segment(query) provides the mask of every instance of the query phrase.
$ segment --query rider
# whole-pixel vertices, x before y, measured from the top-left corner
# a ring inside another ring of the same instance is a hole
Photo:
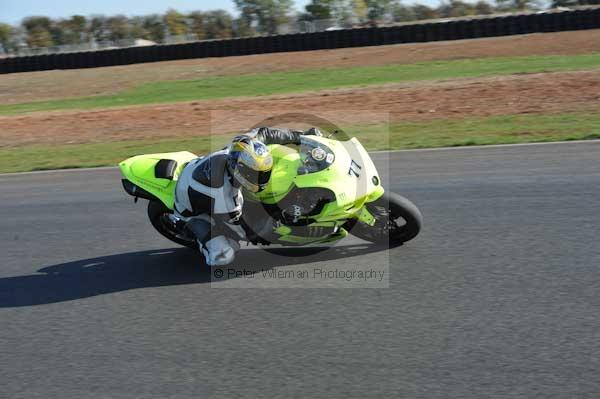
[[[222,150],[192,161],[183,170],[176,186],[175,211],[177,216],[185,220],[195,237],[208,265],[213,266],[225,265],[232,262],[239,247],[238,240],[244,238],[246,233],[240,222],[243,202],[242,189],[255,193],[265,189],[269,181],[273,164],[273,160],[267,145],[272,144],[300,144],[301,135],[322,135],[317,128],[311,128],[305,132],[286,129],[260,127],[234,138],[229,146]]]

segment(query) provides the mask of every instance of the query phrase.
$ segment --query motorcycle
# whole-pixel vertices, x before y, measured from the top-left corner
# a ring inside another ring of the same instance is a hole
[[[398,194],[384,190],[377,169],[368,153],[356,138],[342,141],[320,136],[302,136],[300,146],[269,145],[274,162],[270,181],[266,189],[259,193],[244,192],[244,205],[241,223],[247,233],[244,239],[249,243],[265,245],[276,244],[297,246],[330,243],[340,240],[350,234],[376,244],[399,245],[416,237],[422,227],[422,216],[419,210],[412,202]],[[141,198],[149,200],[147,213],[153,227],[166,238],[181,245],[197,249],[197,243],[185,220],[176,216],[174,212],[175,190],[178,178],[186,164],[197,157],[194,153],[185,151],[181,152],[141,155],[124,160],[119,165],[123,177],[122,182],[125,191],[137,200]]]

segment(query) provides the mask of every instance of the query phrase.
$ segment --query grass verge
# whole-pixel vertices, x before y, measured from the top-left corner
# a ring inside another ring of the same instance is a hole
[[[394,123],[388,127],[376,122],[369,125],[347,127],[348,133],[359,138],[365,147],[371,150],[380,150],[499,144],[571,140],[600,139],[600,113],[594,114],[573,113],[554,115],[518,115],[483,118],[472,118],[461,120],[440,120],[425,122],[410,122]],[[0,149],[0,173],[69,168],[113,166],[123,159],[140,154],[187,150],[200,154],[223,146],[232,136],[219,136],[162,140],[144,140],[62,145],[43,147],[34,146]]]
[[[309,70],[225,77],[215,77],[198,80],[158,82],[146,84],[124,91],[117,95],[76,98],[17,104],[8,104],[0,105],[0,115],[11,115],[30,112],[56,110],[101,108],[106,107],[202,100],[246,96],[256,96],[309,91],[347,87],[364,86],[412,81],[449,79],[546,72],[593,69],[600,68],[600,54],[569,56],[539,56],[471,59],[427,62],[422,63],[324,70]]]

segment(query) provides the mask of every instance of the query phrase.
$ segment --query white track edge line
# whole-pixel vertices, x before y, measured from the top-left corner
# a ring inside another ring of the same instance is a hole
[[[483,145],[463,146],[459,146],[432,148],[403,149],[397,150],[389,150],[369,151],[370,154],[395,153],[400,152],[416,152],[437,151],[460,150],[488,149],[493,148],[502,148],[519,147],[534,146],[551,145],[593,143],[600,143],[600,139],[593,139],[591,140],[579,140],[565,141],[543,142],[526,143],[506,144]],[[105,166],[103,167],[79,168],[49,170],[22,172],[0,173],[0,177],[6,177],[20,175],[49,174],[52,173],[65,173],[80,172],[97,171],[119,169],[115,166]]]
[[[579,140],[563,141],[541,142],[524,143],[504,144],[482,145],[473,145],[457,146],[445,147],[425,148],[407,149],[391,150],[369,151],[370,154],[386,153],[405,152],[439,151],[458,150],[486,149],[495,148],[538,146],[547,145],[573,144],[592,143],[600,143],[600,139],[592,139],[590,140]]]

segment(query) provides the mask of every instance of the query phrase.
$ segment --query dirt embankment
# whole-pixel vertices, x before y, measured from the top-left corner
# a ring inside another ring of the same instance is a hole
[[[358,112],[348,120],[349,110],[364,110],[388,112],[392,121],[409,120],[415,121],[497,115],[551,113],[600,110],[600,71],[537,74],[434,82],[418,82],[373,88],[332,90],[315,93],[207,101],[165,105],[141,106],[93,111],[42,113],[10,117],[0,117],[0,148],[34,144],[53,144],[99,142],[113,140],[185,137],[214,133],[228,133],[248,128],[249,116],[258,112],[276,115],[291,112],[313,113],[343,111],[348,123],[377,122],[372,120],[363,120],[365,114]]]
[[[210,76],[221,76],[307,69],[332,68],[413,63],[427,61],[469,58],[519,56],[536,55],[567,55],[600,52],[600,30],[586,30],[582,31],[551,33],[457,41],[408,44],[290,53],[269,54],[249,56],[199,59],[77,70],[53,71],[0,75],[0,104],[15,103],[72,97],[113,94],[127,88],[150,82],[166,80],[197,79]]]

